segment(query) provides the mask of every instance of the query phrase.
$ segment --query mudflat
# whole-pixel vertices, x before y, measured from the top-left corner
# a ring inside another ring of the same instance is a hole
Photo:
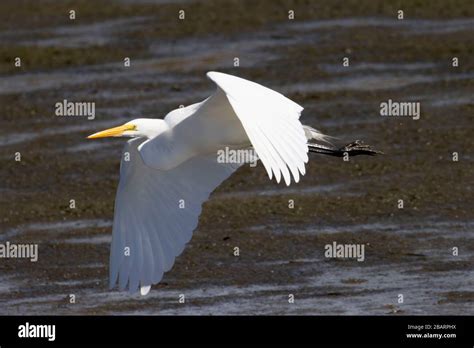
[[[81,1],[2,1],[0,5],[0,166],[0,243],[38,244],[38,260],[0,258],[0,314],[474,314],[474,223],[473,178],[474,10],[470,1],[403,1],[399,7],[384,1],[181,1]],[[115,190],[117,186],[123,138],[92,142],[84,138],[91,133],[139,117],[161,118],[173,109],[205,99],[215,88],[204,76],[210,69],[238,75],[277,90],[305,107],[301,120],[344,143],[360,139],[386,153],[381,156],[344,159],[313,155],[301,183],[287,187],[269,180],[262,165],[245,166],[220,186],[205,204],[197,231],[169,273],[145,298],[108,289],[108,263]],[[56,116],[56,102],[95,102],[95,118]],[[420,103],[420,117],[382,117],[379,106],[390,101]],[[325,257],[325,247],[334,243],[364,245],[364,260]],[[21,57],[21,67],[14,67],[15,57]],[[399,9],[404,10],[404,20],[397,19]],[[76,20],[68,19],[71,8],[76,14]],[[124,58],[130,57],[130,67],[124,67]],[[343,57],[349,57],[349,66],[343,66]],[[179,303],[180,294],[185,294],[185,304]],[[181,9],[185,13],[184,21],[178,18]],[[294,20],[287,18],[290,10],[294,11]]]

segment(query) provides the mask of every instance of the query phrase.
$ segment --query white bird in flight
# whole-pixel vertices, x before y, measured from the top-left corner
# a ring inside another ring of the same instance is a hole
[[[110,288],[114,287],[118,281],[120,291],[128,288],[132,294],[140,288],[141,295],[145,295],[150,291],[151,285],[159,283],[165,273],[171,269],[177,256],[181,254],[197,225],[202,206],[213,190],[244,163],[218,163],[217,152],[227,147],[231,149],[246,149],[253,148],[263,164],[270,179],[274,177],[278,183],[283,179],[287,185],[299,181],[301,175],[305,175],[305,165],[308,161],[308,151],[335,156],[366,154],[371,155],[379,153],[357,141],[338,149],[334,147],[311,143],[309,141],[327,142],[327,136],[308,126],[302,125],[299,119],[303,108],[280,93],[248,80],[218,72],[208,72],[207,77],[217,85],[216,91],[204,101],[171,111],[162,119],[135,119],[120,126],[92,134],[87,138],[116,137],[132,137],[124,147],[120,168],[120,179],[115,202],[112,243],[110,257]]]

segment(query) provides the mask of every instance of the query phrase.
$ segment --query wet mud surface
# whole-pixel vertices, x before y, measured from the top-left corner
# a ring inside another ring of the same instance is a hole
[[[21,259],[0,259],[0,314],[357,314],[474,314],[474,226],[473,175],[474,11],[469,1],[406,1],[399,4],[379,1],[312,2],[306,1],[213,1],[205,2],[129,1],[98,2],[4,1],[0,4],[0,193],[0,242],[39,244],[38,262]],[[85,137],[94,132],[139,117],[163,117],[169,110],[205,99],[214,89],[204,74],[212,69],[248,78],[281,92],[305,107],[301,121],[345,142],[361,139],[386,153],[380,157],[341,159],[313,155],[302,182],[289,187],[269,181],[261,163],[256,168],[244,167],[223,183],[205,204],[197,231],[172,269],[146,298],[108,289],[108,263],[114,200],[123,140],[87,141]],[[96,102],[96,118],[54,116],[54,104],[63,100]],[[380,103],[389,100],[421,102],[421,118],[380,116]],[[365,260],[325,258],[325,245],[334,243],[365,244]],[[66,16],[73,3],[78,17],[72,24]],[[396,10],[404,9],[405,20],[396,20]],[[14,57],[22,57],[22,68],[13,67]],[[187,12],[184,22],[177,19],[180,8]],[[350,57],[350,67],[342,67],[342,57]],[[123,57],[131,57],[131,67],[123,67]],[[288,10],[295,10],[295,20],[288,20]],[[459,57],[459,67],[452,67],[452,57]],[[178,303],[180,293],[185,295],[185,304]],[[70,304],[69,294],[74,294],[77,302]],[[234,67],[234,57],[239,57],[240,67]],[[290,293],[296,298],[294,303],[287,302]],[[398,209],[398,200],[403,199],[404,209]],[[239,247],[240,256],[234,256],[234,247]],[[21,161],[14,161],[17,152],[21,153]],[[398,294],[403,294],[404,302],[398,303]],[[453,161],[453,152],[458,152],[458,161]],[[68,207],[72,198],[77,208]]]

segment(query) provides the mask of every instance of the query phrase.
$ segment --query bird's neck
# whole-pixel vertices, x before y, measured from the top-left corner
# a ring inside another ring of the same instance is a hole
[[[154,138],[159,135],[168,130],[170,128],[169,127],[165,121],[160,119],[147,119],[145,125],[142,127],[141,132],[142,136],[143,136],[149,139]]]

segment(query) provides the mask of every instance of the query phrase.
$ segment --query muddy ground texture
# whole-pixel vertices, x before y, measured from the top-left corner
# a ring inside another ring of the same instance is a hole
[[[165,1],[2,1],[0,5],[0,237],[3,242],[39,244],[39,261],[0,259],[0,314],[470,314],[474,314],[474,222],[473,179],[474,9],[471,1],[320,1],[218,1],[169,3]],[[114,199],[123,139],[90,142],[86,135],[137,117],[163,117],[169,110],[205,99],[214,88],[204,75],[210,69],[240,75],[282,92],[305,107],[301,120],[344,142],[361,139],[386,153],[382,156],[351,158],[349,162],[314,154],[300,183],[289,187],[269,181],[261,163],[256,168],[244,167],[222,184],[205,204],[197,231],[172,269],[146,298],[108,289],[108,262]],[[55,117],[54,103],[64,100],[96,102],[96,119]],[[379,104],[387,100],[421,102],[421,119],[380,117]],[[324,246],[333,242],[366,244],[365,262],[324,258]],[[13,67],[14,57],[22,57],[22,68]],[[68,10],[76,9],[76,21],[68,20]],[[404,10],[405,20],[396,20],[397,9]],[[131,67],[123,68],[123,57],[131,57]],[[350,67],[341,67],[344,56],[350,57]],[[185,21],[178,20],[178,10],[185,9]],[[287,20],[288,10],[295,10],[295,20]],[[452,67],[452,57],[459,57],[459,67]],[[289,293],[295,295],[295,304],[287,303]],[[186,304],[178,303],[178,295],[185,294]],[[69,294],[76,295],[76,304],[69,303]],[[69,209],[70,199],[76,200],[76,209]],[[235,246],[240,248],[240,257],[232,255]],[[240,59],[240,67],[233,67],[235,56]],[[290,199],[295,201],[294,210],[287,207]],[[404,209],[397,208],[399,198],[404,201]],[[404,294],[404,303],[398,303],[398,294]],[[21,162],[15,161],[16,152],[21,152]],[[459,256],[453,256],[452,248],[459,248]],[[453,152],[458,152],[459,160],[453,162]]]

